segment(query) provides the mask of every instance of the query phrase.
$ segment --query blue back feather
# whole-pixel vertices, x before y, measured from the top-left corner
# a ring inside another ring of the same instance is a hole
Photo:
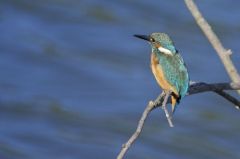
[[[164,75],[165,77],[171,85],[175,87],[181,97],[184,97],[186,94],[188,90],[189,84],[189,79],[187,69],[181,56],[179,53],[177,53],[172,56],[166,55],[162,53],[160,53],[160,51],[156,49],[154,52],[156,53],[160,64],[162,69],[163,69]]]

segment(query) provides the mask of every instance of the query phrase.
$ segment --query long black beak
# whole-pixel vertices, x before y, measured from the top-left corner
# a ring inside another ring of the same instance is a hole
[[[150,36],[144,35],[137,35],[135,34],[134,36],[141,39],[145,40],[150,41]]]

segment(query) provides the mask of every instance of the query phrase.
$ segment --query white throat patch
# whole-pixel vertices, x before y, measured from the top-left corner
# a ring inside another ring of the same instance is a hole
[[[169,55],[173,55],[173,53],[168,49],[164,48],[160,46],[159,48],[158,46],[158,50],[163,53]]]

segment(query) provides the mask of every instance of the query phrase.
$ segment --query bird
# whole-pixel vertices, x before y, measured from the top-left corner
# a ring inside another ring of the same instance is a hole
[[[181,99],[187,94],[189,87],[189,76],[187,68],[185,63],[182,57],[179,52],[175,47],[174,43],[170,37],[166,33],[162,33],[156,32],[158,33],[153,33],[149,35],[143,35],[135,34],[134,36],[141,39],[145,40],[149,42],[152,50],[151,53],[151,69],[154,76],[158,84],[162,89],[165,93],[170,93],[172,109],[172,114],[174,113],[176,109],[176,105],[179,104]]]

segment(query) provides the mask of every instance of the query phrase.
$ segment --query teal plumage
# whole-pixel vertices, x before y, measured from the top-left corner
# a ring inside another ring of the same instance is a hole
[[[167,34],[163,33],[153,33],[149,36],[141,35],[135,35],[136,37],[149,41],[152,47],[152,53],[151,64],[153,72],[154,75],[157,81],[164,91],[171,91],[172,93],[171,97],[172,99],[172,110],[174,113],[176,104],[180,101],[181,98],[185,96],[188,90],[189,86],[189,78],[187,69],[185,64],[180,54],[176,49],[173,42],[169,36]]]
[[[179,98],[181,98],[185,96],[188,90],[189,84],[189,79],[187,69],[185,64],[180,54],[177,52],[172,56],[168,56],[161,53],[159,53],[161,52],[157,50],[153,52],[156,53],[159,61],[159,65],[162,67],[165,77],[171,85],[175,87],[180,96]]]
[[[177,51],[175,48],[174,44],[170,37],[166,34],[164,33],[153,33],[152,32],[151,37],[154,37],[154,40],[160,42],[161,46],[169,50],[173,53],[176,53]],[[151,43],[153,49],[154,47],[155,49],[154,44],[155,43]]]

